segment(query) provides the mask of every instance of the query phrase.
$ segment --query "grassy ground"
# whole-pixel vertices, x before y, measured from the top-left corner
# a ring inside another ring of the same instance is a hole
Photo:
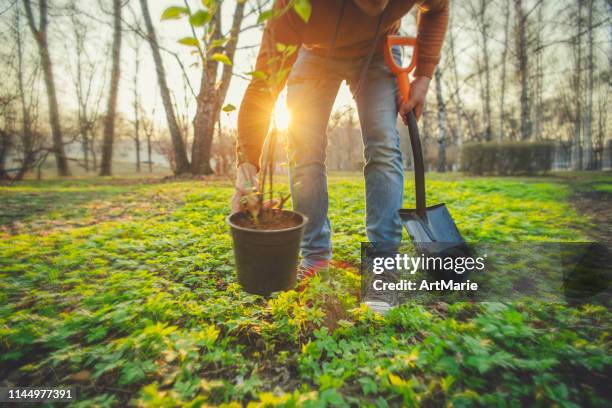
[[[231,240],[224,222],[232,189],[227,181],[144,182],[124,179],[83,179],[26,183],[0,188],[0,379],[15,385],[78,385],[78,406],[152,406],[240,404],[293,406],[400,405],[469,405],[610,406],[610,311],[600,306],[568,307],[535,302],[473,304],[403,305],[385,318],[372,314],[357,303],[359,243],[365,240],[363,182],[357,175],[338,175],[330,180],[330,218],[334,230],[335,262],[330,282],[313,281],[304,292],[288,291],[266,299],[241,292],[234,275]],[[482,241],[577,241],[588,239],[591,221],[569,202],[576,187],[597,190],[609,200],[610,176],[600,176],[593,184],[578,176],[559,179],[460,178],[434,175],[429,183],[429,202],[446,202],[467,239]],[[413,203],[412,183],[406,183],[406,204]]]

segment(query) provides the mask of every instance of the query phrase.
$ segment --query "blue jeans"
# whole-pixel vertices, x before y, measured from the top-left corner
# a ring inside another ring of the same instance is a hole
[[[326,168],[327,125],[336,96],[342,81],[346,80],[356,101],[364,146],[366,197],[366,228],[368,240],[373,243],[383,252],[393,252],[400,243],[402,232],[398,210],[402,207],[403,195],[403,168],[399,134],[397,130],[396,80],[385,64],[383,54],[374,54],[362,85],[358,84],[365,58],[326,58],[302,47],[288,79],[287,103],[292,115],[288,136],[288,147],[291,191],[294,209],[306,215],[309,221],[305,229],[301,247],[305,266],[326,265],[331,258],[331,226],[328,217],[328,194]],[[395,57],[399,59],[399,50],[394,50]]]

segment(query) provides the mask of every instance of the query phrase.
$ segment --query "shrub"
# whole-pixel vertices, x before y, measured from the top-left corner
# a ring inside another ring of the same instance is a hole
[[[476,175],[492,174],[505,175],[531,175],[545,173],[551,169],[554,152],[554,143],[543,141],[541,142],[504,142],[470,143],[463,145],[462,150],[461,168],[465,173]]]

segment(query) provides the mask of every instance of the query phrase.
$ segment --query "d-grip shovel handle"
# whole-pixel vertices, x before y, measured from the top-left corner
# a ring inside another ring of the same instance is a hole
[[[384,52],[386,64],[397,79],[400,94],[404,103],[408,101],[410,93],[410,83],[408,75],[415,69],[417,61],[417,54],[416,50],[417,42],[415,37],[405,37],[390,35],[386,37]],[[424,174],[424,163],[416,116],[413,110],[407,114],[407,120],[413,157],[413,163],[415,175],[416,205],[416,213],[424,220],[426,220],[425,175]],[[392,46],[413,46],[413,55],[408,67],[402,67],[397,64],[392,53]]]
[[[384,51],[385,62],[398,81],[398,85],[403,102],[407,102],[410,94],[410,84],[408,76],[415,68],[417,61],[416,52],[417,40],[413,37],[407,37],[392,35],[386,36]],[[402,67],[398,65],[392,53],[393,46],[409,46],[413,47],[413,53],[411,61],[407,67]]]

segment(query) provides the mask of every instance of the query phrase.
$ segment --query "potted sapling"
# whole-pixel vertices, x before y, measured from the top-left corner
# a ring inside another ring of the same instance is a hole
[[[290,195],[274,197],[274,153],[277,136],[277,129],[272,129],[267,138],[263,164],[258,185],[251,187],[251,191],[242,198],[245,210],[228,216],[227,221],[232,234],[238,281],[247,292],[262,295],[268,295],[273,292],[291,289],[296,285],[297,268],[300,245],[304,228],[307,222],[307,217],[299,212],[283,209]]]
[[[247,292],[264,295],[293,288],[296,282],[299,251],[304,227],[308,221],[305,215],[298,212],[285,209],[284,206],[290,196],[280,194],[276,198],[274,189],[275,155],[278,134],[277,125],[277,113],[272,114],[272,127],[265,140],[262,157],[260,175],[257,185],[251,186],[249,192],[242,197],[243,211],[235,213],[227,217],[233,240],[238,281]],[[273,95],[277,95],[278,87],[282,84],[289,70],[285,68],[285,63],[297,49],[293,46],[275,43],[277,54],[267,61],[267,65],[271,68],[269,74],[257,70],[251,74]]]

